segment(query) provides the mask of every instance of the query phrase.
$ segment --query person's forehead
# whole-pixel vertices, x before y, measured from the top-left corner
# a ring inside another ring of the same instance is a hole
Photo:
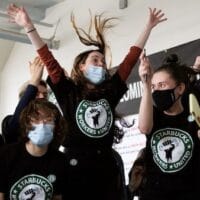
[[[152,79],[152,83],[166,82],[171,81],[172,81],[172,80],[169,73],[168,73],[164,71],[162,71],[154,73]]]
[[[96,58],[94,57],[98,58],[102,58],[100,59],[104,58],[104,55],[102,53],[95,51],[92,52],[87,56],[91,58]]]
[[[38,85],[38,90],[41,91],[47,91],[47,88],[46,87],[42,85]]]

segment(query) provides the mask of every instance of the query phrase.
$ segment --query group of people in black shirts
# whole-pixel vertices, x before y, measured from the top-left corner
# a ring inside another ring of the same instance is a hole
[[[147,141],[145,157],[145,182],[140,193],[140,200],[169,200],[178,199],[191,200],[198,195],[197,185],[199,160],[198,156],[199,140],[197,136],[198,128],[194,122],[189,123],[181,99],[189,83],[188,71],[175,60],[168,62],[153,72],[150,63],[143,50],[147,40],[153,28],[166,19],[161,10],[149,8],[149,17],[144,29],[124,59],[119,65],[114,75],[110,75],[106,63],[107,44],[106,43],[105,30],[112,25],[113,18],[107,18],[103,15],[96,15],[92,17],[91,24],[95,32],[95,37],[77,26],[73,14],[71,19],[74,28],[81,42],[88,46],[93,46],[93,49],[81,53],[75,58],[71,75],[66,74],[64,69],[60,65],[40,37],[26,10],[11,3],[7,10],[11,21],[23,27],[39,56],[30,64],[31,78],[18,104],[14,114],[4,119],[2,124],[6,131],[4,135],[8,144],[2,147],[0,153],[0,200],[9,199],[31,199],[78,200],[82,199],[109,200],[128,200],[123,174],[122,162],[119,155],[112,147],[113,143],[118,136],[114,128],[115,109],[120,99],[127,90],[126,81],[134,66],[140,57],[139,74],[143,83],[144,88],[139,111],[139,128],[142,133],[147,135]],[[41,80],[44,67],[48,70],[47,82],[54,94],[62,112],[45,98],[46,94],[46,86]],[[57,151],[62,144],[62,152]]]

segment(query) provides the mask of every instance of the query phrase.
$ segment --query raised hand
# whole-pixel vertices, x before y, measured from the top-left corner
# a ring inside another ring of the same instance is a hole
[[[159,10],[155,8],[151,9],[153,8],[149,8],[149,16],[148,23],[147,25],[152,28],[156,26],[158,24],[162,22],[167,20],[167,18],[163,17],[166,15],[161,11],[163,10]]]
[[[9,21],[17,24],[20,26],[21,26],[25,28],[29,28],[33,27],[33,24],[28,14],[24,8],[25,7],[18,7],[14,4],[10,4],[7,9],[7,12],[9,16]]]
[[[44,66],[45,66],[39,57],[34,57],[36,58],[32,61],[34,62],[29,62],[29,65],[31,77],[30,83],[34,85],[38,85],[40,81],[42,78]]]
[[[196,72],[200,72],[200,56],[197,56],[194,63],[192,67]]]
[[[143,83],[149,82],[149,84],[152,76],[152,70],[150,62],[148,58],[147,56],[146,58],[145,51],[143,51],[140,56],[140,63],[138,71],[139,71],[139,75]]]

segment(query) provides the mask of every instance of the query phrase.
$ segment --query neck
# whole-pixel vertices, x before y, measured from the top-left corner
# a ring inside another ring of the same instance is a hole
[[[87,88],[90,89],[94,89],[95,87],[96,86],[90,83],[87,83]]]
[[[24,145],[26,145],[26,149],[30,155],[31,154],[33,156],[38,157],[42,156],[47,152],[48,148],[48,146],[40,147],[36,145],[35,145],[30,141],[29,141]]]
[[[171,106],[168,110],[164,111],[165,114],[175,116],[173,115],[177,115],[184,111],[183,104],[182,106],[181,99],[179,99],[179,100],[175,102],[172,106],[172,108]]]

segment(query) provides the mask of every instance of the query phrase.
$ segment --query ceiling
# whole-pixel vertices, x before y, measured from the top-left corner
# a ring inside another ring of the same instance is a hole
[[[22,6],[22,5],[25,7],[32,19],[39,22],[45,18],[45,13],[46,9],[59,3],[65,1],[63,0],[0,0],[0,27],[3,28],[14,29],[18,29],[18,26],[14,25],[15,24],[8,23],[8,18],[6,13],[6,9],[9,4],[12,3],[17,4],[15,5]]]
[[[47,9],[55,5],[64,1],[66,0],[0,0],[0,52],[0,61],[1,59],[0,66],[0,71],[2,70],[4,65],[5,65],[7,59],[8,59],[9,55],[12,50],[14,43],[17,39],[18,35],[18,33],[21,34],[21,39],[22,37],[23,39],[24,35],[20,33],[20,27],[16,25],[13,23],[8,23],[8,18],[6,10],[8,5],[11,3],[13,3],[19,6],[24,6],[28,12],[35,24],[39,24],[43,26],[51,26],[53,25],[41,22],[45,17],[46,9]]]
[[[43,19],[45,19],[46,9],[68,0],[0,0],[0,62],[0,72],[2,71],[13,48],[15,40],[16,41],[18,41],[26,43],[30,43],[25,33],[22,33],[22,32],[19,26],[13,23],[9,23],[8,21],[9,19],[7,13],[7,8],[10,3],[13,3],[19,6],[24,6],[29,14],[35,25],[36,24],[41,25],[45,27],[52,27],[55,25],[51,24],[45,23],[44,24]],[[54,40],[53,36],[49,39],[47,39],[43,38],[43,40],[51,48],[57,49],[59,46],[59,41]],[[118,0],[120,10],[126,7],[127,5],[127,1],[129,0]]]

